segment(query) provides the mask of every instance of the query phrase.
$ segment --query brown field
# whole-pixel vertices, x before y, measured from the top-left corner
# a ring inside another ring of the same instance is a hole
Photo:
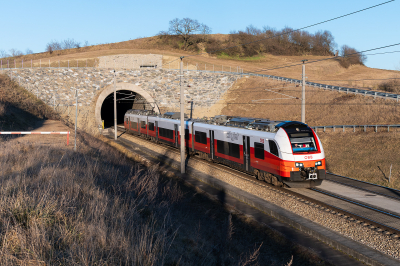
[[[310,87],[306,87],[306,123],[312,126],[337,125],[360,125],[383,124],[400,124],[400,103],[395,101],[357,95],[328,91],[317,88]],[[240,80],[231,88],[225,96],[224,100],[217,104],[222,106],[221,114],[230,115],[266,118],[273,120],[290,120],[301,121],[301,86],[297,87],[293,84],[289,83],[274,81],[270,79],[257,77],[248,77]]]
[[[330,131],[325,133],[319,131],[318,135],[323,144],[327,162],[327,169],[329,172],[385,186],[400,189],[400,159],[399,155],[400,143],[400,132],[380,132],[376,133],[371,130],[368,132],[348,132],[344,133],[340,131],[334,132]],[[392,165],[391,176],[391,183],[388,182],[391,164]]]

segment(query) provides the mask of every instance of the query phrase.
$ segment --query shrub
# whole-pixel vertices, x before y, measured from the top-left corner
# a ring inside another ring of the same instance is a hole
[[[360,53],[355,49],[346,45],[343,45],[340,50],[340,58],[338,59],[341,66],[347,68],[352,65],[359,64],[363,66],[366,60],[366,56],[361,53]]]
[[[390,80],[381,82],[378,86],[378,89],[383,91],[395,93],[399,93],[400,91],[400,80],[396,79],[394,79]]]

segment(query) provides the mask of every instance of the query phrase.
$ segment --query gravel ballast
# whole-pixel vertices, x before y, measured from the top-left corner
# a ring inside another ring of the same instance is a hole
[[[251,180],[245,179],[216,167],[211,166],[206,163],[196,160],[189,160],[188,166],[207,174],[212,174],[213,177],[261,198],[294,213],[312,221],[320,225],[328,228],[346,237],[375,249],[396,259],[400,259],[400,241],[396,239],[363,225],[363,223],[357,223],[335,213],[328,212],[322,209],[312,206],[282,193],[269,186],[261,186]],[[145,146],[154,151],[169,157],[176,162],[180,162],[180,154],[172,151],[168,148],[162,145],[158,145],[136,137],[124,135],[124,137],[135,143]],[[173,168],[178,168],[181,166],[177,163],[173,163]]]

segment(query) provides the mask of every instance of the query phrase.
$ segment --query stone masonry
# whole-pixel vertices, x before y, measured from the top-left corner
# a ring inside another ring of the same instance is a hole
[[[71,106],[75,105],[75,89],[78,89],[79,97],[79,105],[91,105],[94,98],[104,88],[113,85],[114,79],[113,70],[90,68],[69,69],[61,68],[43,68],[37,69],[15,69],[2,71],[10,76],[22,86],[36,95],[42,100],[52,106],[55,100],[56,106]],[[116,71],[116,83],[130,83],[140,87],[146,91],[152,96],[159,107],[179,107],[180,91],[180,80],[179,71],[173,70],[151,70],[147,69],[145,70],[122,70]],[[235,75],[228,75],[216,73],[191,71],[185,71],[182,80],[182,85],[185,89],[185,96],[188,101],[192,99],[198,107],[209,107],[219,100],[225,92],[229,89],[239,76]]]
[[[75,89],[78,89],[79,101],[79,106],[84,106],[78,111],[85,113],[84,124],[97,127],[98,121],[93,121],[96,103],[102,91],[108,91],[114,85],[114,71],[110,69],[94,68],[34,68],[32,69],[11,69],[0,71],[11,77],[15,81],[49,105],[54,107],[61,114],[69,118],[74,117],[75,95]],[[180,81],[184,87],[186,100],[193,100],[196,108],[207,109],[221,99],[226,92],[241,75],[237,75],[218,73],[194,71],[184,71],[183,76],[180,77],[179,71],[163,69],[117,69],[116,75],[117,90],[126,88],[127,86],[136,87],[151,96],[160,109],[167,111],[174,111],[179,110],[180,92]]]

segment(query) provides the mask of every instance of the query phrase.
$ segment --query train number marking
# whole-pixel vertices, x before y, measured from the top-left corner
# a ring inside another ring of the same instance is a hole
[[[264,143],[264,139],[262,138],[260,138],[260,143]]]
[[[311,155],[307,156],[304,156],[304,159],[309,160],[309,159],[313,159],[313,156]]]

